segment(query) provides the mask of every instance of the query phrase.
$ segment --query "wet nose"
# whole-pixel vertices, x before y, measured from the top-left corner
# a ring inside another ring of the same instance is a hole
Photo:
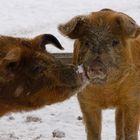
[[[93,72],[98,73],[103,72],[103,68],[99,65],[96,65],[92,67],[91,70]]]
[[[89,71],[95,73],[93,74],[97,74],[97,75],[102,73],[106,73],[106,70],[104,65],[98,62],[94,62],[89,68]]]

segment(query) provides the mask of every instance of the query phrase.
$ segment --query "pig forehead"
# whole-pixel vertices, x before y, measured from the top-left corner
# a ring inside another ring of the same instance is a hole
[[[101,26],[97,25],[92,25],[88,30],[86,35],[85,33],[85,39],[95,40],[98,41],[103,40],[107,40],[112,39],[115,35],[112,33],[110,25],[106,25],[108,24],[104,25],[99,25]]]

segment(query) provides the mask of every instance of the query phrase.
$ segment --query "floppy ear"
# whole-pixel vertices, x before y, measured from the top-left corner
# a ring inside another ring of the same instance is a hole
[[[83,28],[86,22],[86,16],[77,16],[71,19],[71,20],[64,24],[60,24],[58,27],[58,29],[64,36],[68,36],[69,38],[74,39],[78,38],[83,34],[84,30],[84,28]]]
[[[34,46],[37,50],[42,49],[40,50],[45,50],[45,45],[50,44],[52,44],[56,47],[61,50],[65,50],[64,49],[56,37],[50,34],[42,34],[37,36],[32,40],[33,47]]]
[[[22,53],[21,48],[13,48],[15,49],[11,49],[2,60],[2,64],[1,62],[2,66],[4,66],[4,68],[10,71],[11,73],[14,69],[15,71],[20,62],[22,55]]]
[[[119,25],[121,29],[125,36],[126,35],[128,37],[132,37],[132,38],[137,36],[138,34],[138,29],[139,31],[138,27],[139,28],[135,21],[130,17],[124,14],[123,15],[122,17],[122,13],[121,16],[117,17],[117,20],[116,20]]]

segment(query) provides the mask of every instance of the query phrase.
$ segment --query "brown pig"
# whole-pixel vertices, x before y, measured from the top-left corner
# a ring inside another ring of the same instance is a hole
[[[0,116],[4,115],[5,113],[26,110],[24,111],[32,110],[48,105],[58,102],[64,101],[66,99],[75,94],[75,90],[79,88],[81,84],[81,82],[74,66],[69,64],[64,64],[58,60],[51,54],[46,51],[45,46],[47,44],[52,44],[58,48],[63,50],[63,48],[57,39],[53,35],[49,34],[43,34],[31,39],[25,38],[20,38],[4,36],[0,36]]]

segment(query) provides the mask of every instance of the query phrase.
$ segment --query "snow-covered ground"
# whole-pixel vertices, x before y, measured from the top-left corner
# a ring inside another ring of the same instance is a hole
[[[92,0],[44,0],[0,0],[0,34],[4,35],[8,35],[28,37],[32,37],[39,34],[46,33],[51,33],[58,37],[61,42],[65,48],[65,52],[72,52],[72,41],[61,36],[57,29],[58,24],[64,22],[68,20],[72,17],[76,15],[90,13],[88,12],[99,10],[103,8],[109,8],[127,13],[131,16],[140,24],[140,0]],[[5,116],[0,119],[0,140],[86,140],[86,136],[84,128],[83,121],[78,119],[81,114],[78,103],[76,97],[72,97],[71,99],[66,101],[62,103],[49,106],[37,111],[26,113],[22,113],[12,114]],[[115,140],[114,114],[114,110],[107,110],[103,112],[103,125],[102,140]],[[64,135],[62,132],[62,138],[54,138],[52,133],[54,130],[58,130],[64,132]],[[50,46],[48,48],[50,52],[61,52],[51,46]]]

